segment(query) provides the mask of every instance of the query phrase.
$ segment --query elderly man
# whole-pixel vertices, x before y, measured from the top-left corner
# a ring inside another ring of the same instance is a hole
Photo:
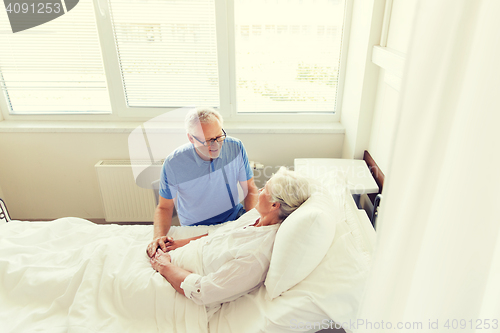
[[[181,225],[210,225],[235,220],[246,211],[254,208],[258,196],[258,192],[253,179],[253,173],[249,165],[247,154],[240,140],[227,136],[222,127],[223,119],[218,112],[210,108],[197,108],[187,114],[185,122],[189,143],[178,148],[167,157],[163,165],[160,183],[160,196],[154,219],[154,237],[147,249],[147,253],[152,258],[155,254],[158,247],[167,252],[167,245],[171,250],[175,242],[165,236],[170,229],[175,199],[177,204],[177,211]],[[245,193],[244,206],[238,200],[238,182]],[[183,245],[176,241],[175,248]]]

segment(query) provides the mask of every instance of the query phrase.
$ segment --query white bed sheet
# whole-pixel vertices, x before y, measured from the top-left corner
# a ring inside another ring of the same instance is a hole
[[[49,222],[20,222],[14,221],[0,225],[0,332],[31,332],[36,331],[53,332],[207,332],[207,321],[205,307],[197,305],[174,290],[166,280],[151,268],[145,250],[152,237],[152,226],[142,226],[96,225],[89,221],[77,218],[65,218]],[[173,227],[171,235],[176,238],[187,236],[187,231],[191,234],[203,234],[206,228],[193,228],[182,230]]]

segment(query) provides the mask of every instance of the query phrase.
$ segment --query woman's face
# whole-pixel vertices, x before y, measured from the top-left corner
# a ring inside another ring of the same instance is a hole
[[[255,207],[261,216],[266,215],[270,211],[273,204],[271,201],[271,195],[268,193],[269,181],[264,187],[259,190],[259,194],[257,203]]]

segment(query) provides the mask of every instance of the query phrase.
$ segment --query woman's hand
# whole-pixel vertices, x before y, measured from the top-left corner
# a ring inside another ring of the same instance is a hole
[[[181,268],[174,265],[171,261],[171,257],[168,253],[164,252],[160,249],[158,249],[155,254],[150,260],[152,267],[164,277],[174,288],[176,290],[184,296],[184,290],[179,286],[191,272],[185,270]]]
[[[154,256],[150,258],[150,262],[153,268],[158,272],[163,275],[162,272],[163,270],[164,272],[164,268],[171,264],[171,258],[169,254],[164,252],[160,249],[157,249],[157,250]]]

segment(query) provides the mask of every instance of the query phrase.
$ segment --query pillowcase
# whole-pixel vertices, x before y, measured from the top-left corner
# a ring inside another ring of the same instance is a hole
[[[345,190],[330,191],[338,187],[320,187],[303,204],[283,221],[276,235],[268,273],[264,283],[266,287],[268,297],[274,299],[306,278],[319,264],[329,249],[335,234],[336,222],[345,217],[344,207]],[[336,185],[330,182],[329,186]]]

